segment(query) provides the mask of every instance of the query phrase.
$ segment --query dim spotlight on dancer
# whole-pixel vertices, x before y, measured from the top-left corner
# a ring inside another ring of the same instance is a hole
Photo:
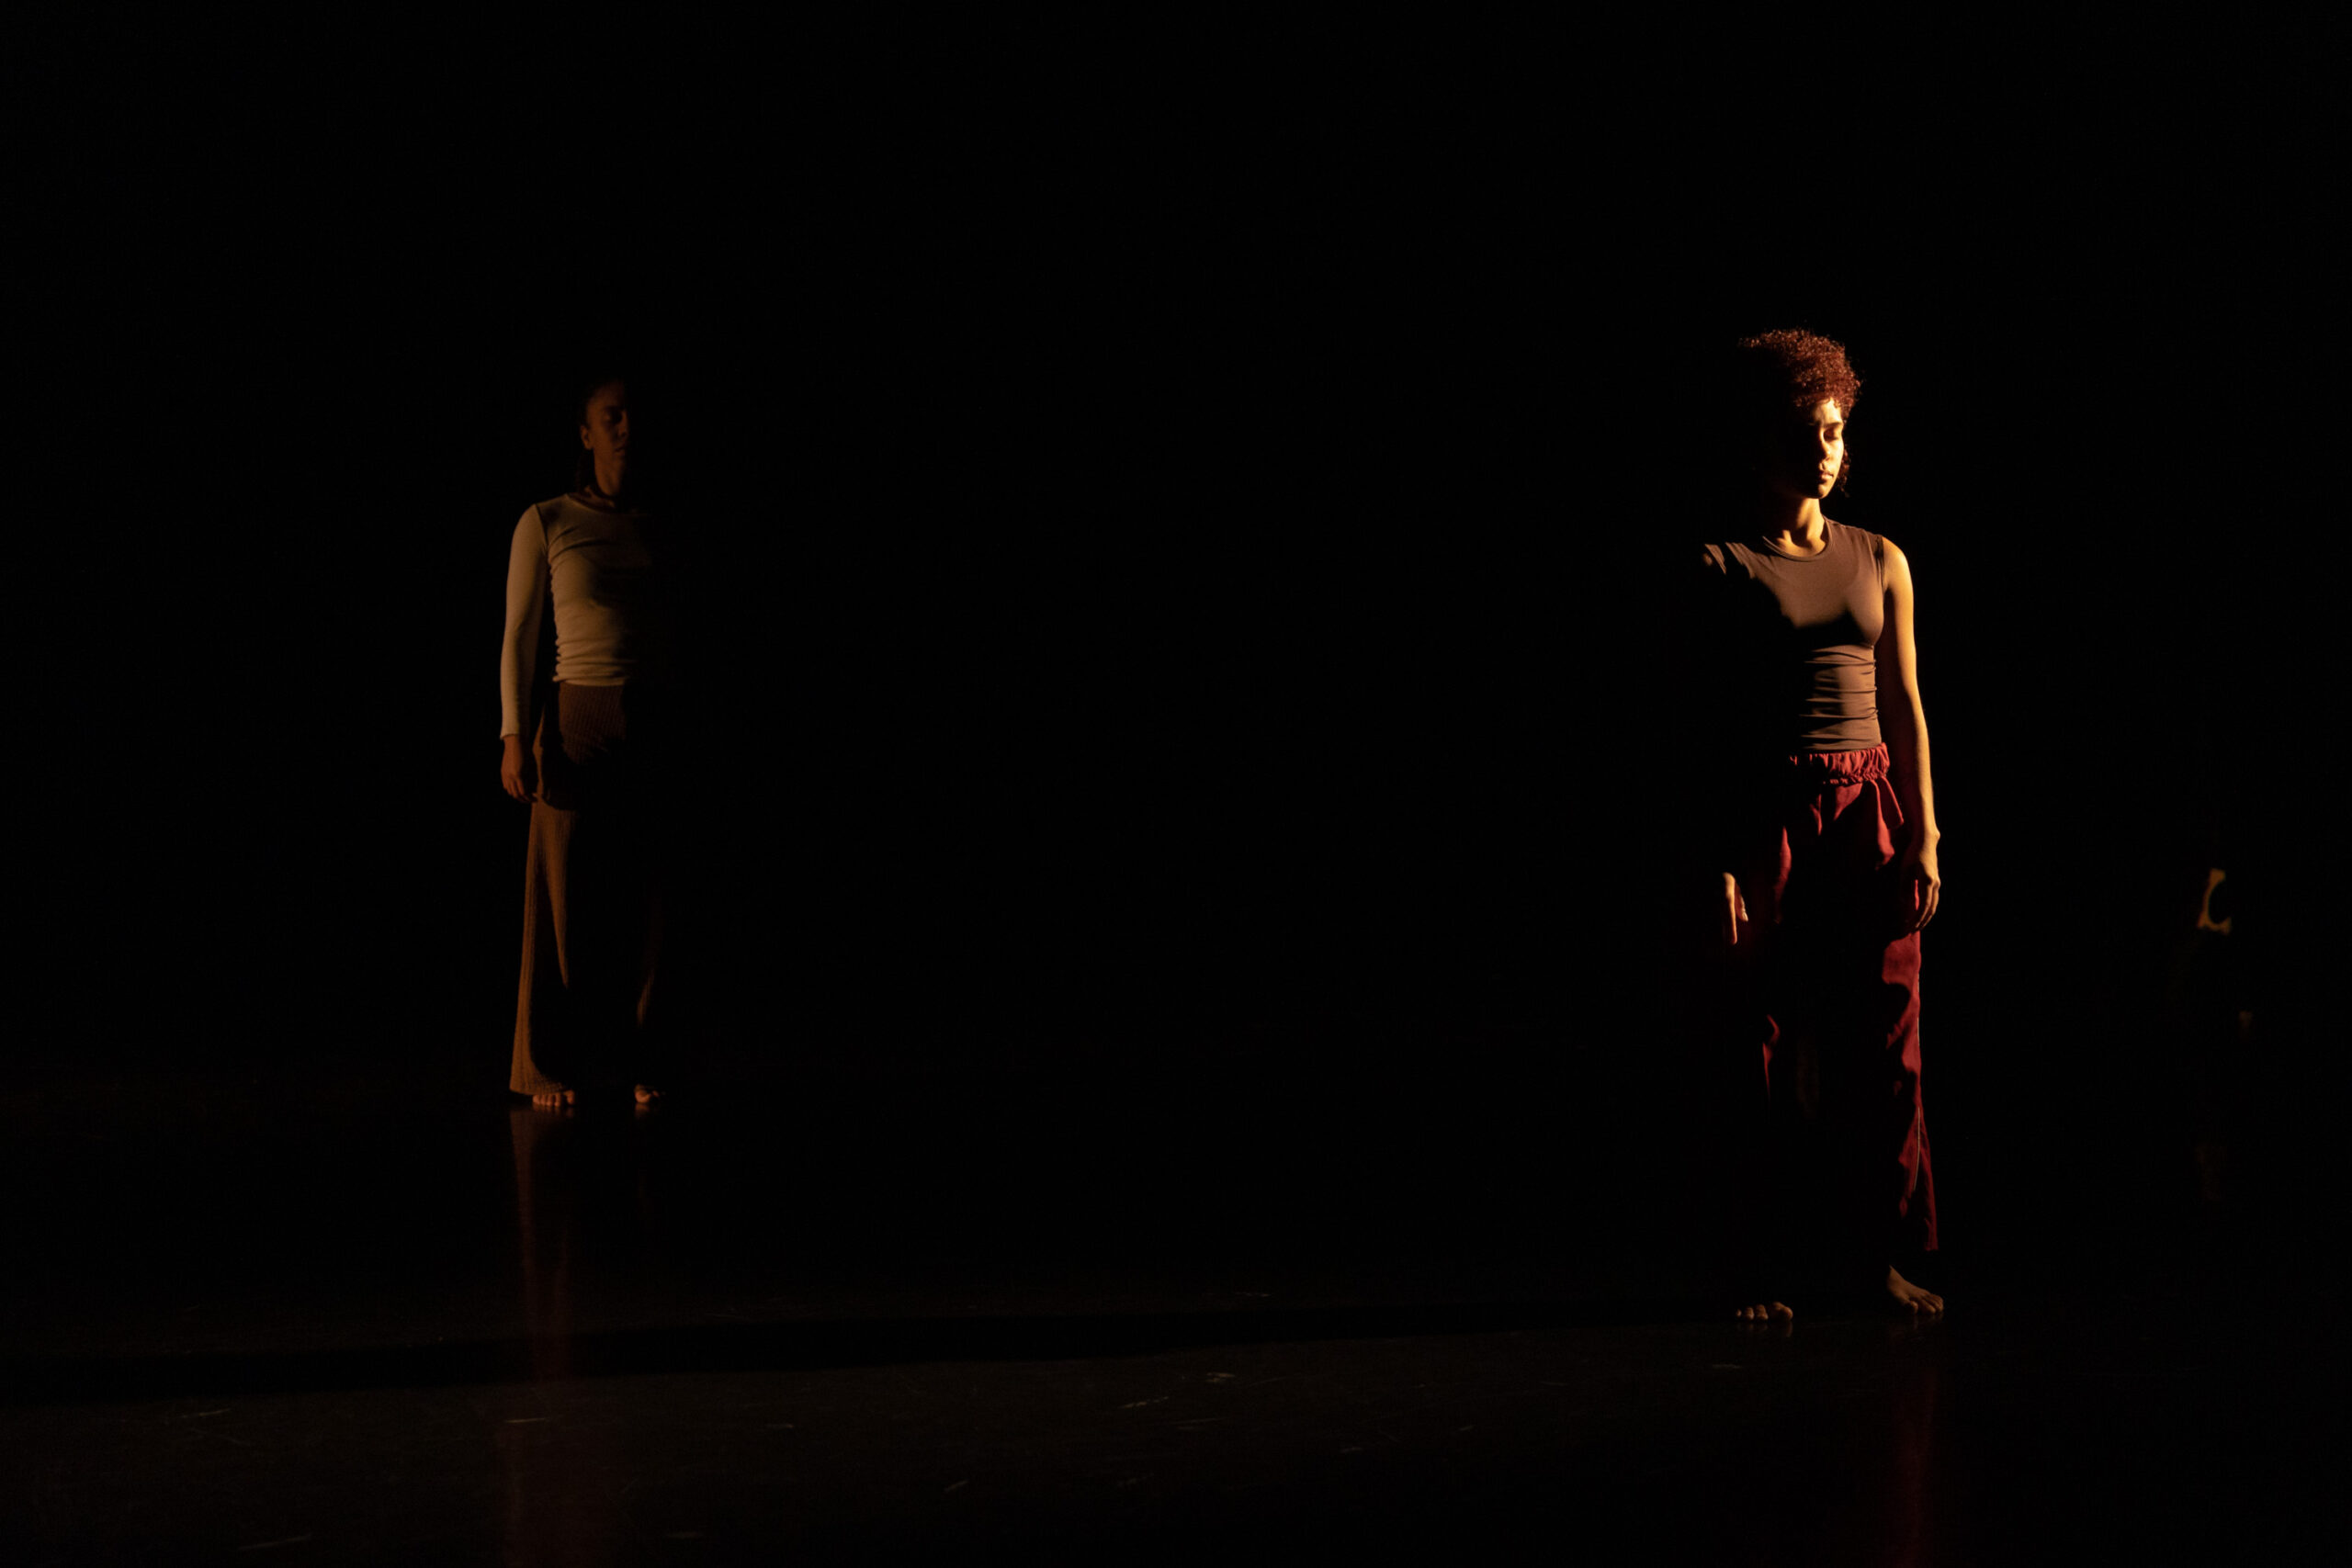
[[[1692,840],[1702,851],[1691,884],[1713,972],[1706,1038],[1729,1054],[1723,1077],[1736,1169],[1726,1173],[1734,1314],[1747,1323],[1792,1320],[1780,1277],[1796,1232],[1827,1217],[1837,1269],[1894,1310],[1940,1316],[1945,1303],[1904,1274],[1937,1246],[1934,1194],[1921,1095],[1918,977],[1922,931],[1936,913],[1940,887],[1928,734],[1918,681],[1912,569],[1903,551],[1884,536],[1830,520],[1822,503],[1848,481],[1847,426],[1860,384],[1838,342],[1785,330],[1740,341],[1721,367],[1719,414],[1735,500],[1701,551],[1693,609],[1694,695],[1702,709]]]
[[[511,537],[502,664],[502,786],[529,808],[522,960],[509,1088],[547,1109],[572,1106],[583,1095],[630,1086],[640,1108],[658,1101],[656,993],[662,931],[662,772],[665,716],[664,531],[642,502],[642,437],[625,379],[594,378],[577,400],[579,456],[573,491],[526,509]]]

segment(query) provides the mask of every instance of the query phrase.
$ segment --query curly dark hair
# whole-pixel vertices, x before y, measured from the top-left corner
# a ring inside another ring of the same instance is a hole
[[[1849,362],[1846,346],[1831,339],[1798,329],[1782,329],[1739,339],[1736,346],[1742,365],[1748,372],[1747,388],[1760,405],[1769,403],[1803,412],[1824,400],[1836,400],[1849,416],[1862,382]]]
[[[1850,418],[1862,384],[1841,343],[1801,329],[1781,329],[1738,339],[1734,348],[1726,389],[1732,400],[1731,413],[1749,431],[1785,412],[1804,413],[1822,401],[1835,400],[1843,414]],[[1852,464],[1850,451],[1840,471],[1834,490],[1845,493]]]

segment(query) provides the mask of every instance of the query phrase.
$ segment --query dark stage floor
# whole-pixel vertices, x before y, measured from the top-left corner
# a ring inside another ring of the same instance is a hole
[[[1453,1561],[1982,1563],[2150,1561],[2283,1564],[2345,1561],[2348,1457],[2341,1416],[2341,1297],[2321,1288],[2315,1238],[2238,1213],[2204,1225],[2165,1205],[2091,1255],[2056,1233],[1942,1261],[1950,1316],[1921,1325],[1829,1303],[1778,1333],[1710,1316],[1702,1262],[1607,1224],[1583,1177],[1530,1140],[1539,1116],[1417,1136],[1408,1125],[1197,1089],[1184,1097],[1012,1074],[950,1081],[842,1075],[793,1091],[718,1084],[658,1112],[534,1113],[477,1089],[440,1094],[354,1073],[329,1086],[174,1087],[159,1073],[19,1088],[7,1101],[13,1174],[0,1454],[0,1560],[14,1564],[198,1561],[575,1563],[956,1558],[990,1544],[1104,1562],[1408,1550]]]

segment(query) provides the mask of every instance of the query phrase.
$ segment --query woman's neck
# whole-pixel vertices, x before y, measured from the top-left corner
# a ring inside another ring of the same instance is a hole
[[[1754,516],[1764,537],[1793,554],[1816,554],[1826,547],[1827,522],[1815,497],[1790,498],[1770,491],[1758,491]]]

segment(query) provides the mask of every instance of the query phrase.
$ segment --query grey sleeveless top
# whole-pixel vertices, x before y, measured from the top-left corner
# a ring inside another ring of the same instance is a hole
[[[1720,673],[1747,685],[1747,740],[1786,754],[1865,750],[1883,741],[1878,719],[1875,647],[1883,624],[1884,539],[1876,534],[1831,522],[1826,525],[1826,547],[1815,557],[1792,557],[1763,537],[1705,546],[1712,615],[1720,617],[1708,639],[1728,661]]]

